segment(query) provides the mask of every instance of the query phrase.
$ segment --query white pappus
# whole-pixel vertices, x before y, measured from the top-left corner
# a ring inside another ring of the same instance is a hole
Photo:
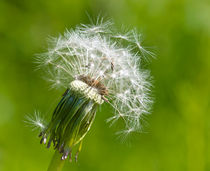
[[[39,67],[43,68],[48,74],[49,81],[52,82],[52,86],[56,88],[61,87],[68,88],[71,82],[78,79],[87,82],[91,80],[94,85],[99,82],[103,85],[105,93],[93,86],[98,92],[103,100],[111,105],[115,111],[113,117],[106,120],[110,122],[114,122],[121,118],[122,118],[125,123],[125,130],[119,132],[127,134],[134,131],[141,131],[142,126],[141,121],[143,116],[149,113],[150,108],[152,101],[150,97],[150,89],[151,85],[150,80],[150,75],[149,71],[141,68],[141,60],[146,54],[154,56],[154,54],[144,49],[141,45],[139,38],[140,36],[133,30],[123,34],[115,34],[112,28],[113,23],[109,21],[105,22],[101,20],[94,25],[81,25],[73,29],[66,31],[65,34],[53,39],[48,52],[43,54],[38,57]]]

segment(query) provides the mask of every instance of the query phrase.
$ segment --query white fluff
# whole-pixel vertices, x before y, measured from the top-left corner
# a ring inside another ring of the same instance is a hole
[[[110,101],[108,103],[114,108],[113,117],[108,119],[108,121],[114,122],[119,119],[122,118],[125,123],[125,130],[120,132],[128,133],[141,130],[142,126],[141,121],[143,115],[148,114],[152,102],[149,95],[151,85],[149,81],[150,75],[148,71],[141,68],[141,58],[146,54],[144,53],[152,54],[144,49],[139,41],[139,35],[134,31],[130,31],[124,34],[114,34],[112,31],[112,23],[108,21],[104,23],[100,22],[95,25],[82,25],[73,30],[66,31],[65,34],[54,39],[47,53],[43,54],[38,57],[39,66],[43,68],[48,73],[48,77],[52,84],[56,88],[60,86],[68,88],[71,82],[77,79],[79,75],[89,76],[93,79],[99,80],[108,90],[109,94],[106,98]]]

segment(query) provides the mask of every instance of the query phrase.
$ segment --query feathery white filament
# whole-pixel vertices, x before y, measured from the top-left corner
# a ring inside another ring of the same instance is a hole
[[[151,100],[149,96],[150,92],[149,72],[140,68],[140,61],[145,52],[138,40],[138,35],[133,31],[123,34],[118,33],[115,35],[111,30],[112,23],[107,22],[91,26],[87,25],[78,26],[75,30],[69,30],[62,36],[54,40],[51,47],[48,52],[39,57],[40,64],[48,73],[51,81],[55,87],[62,86],[67,88],[70,84],[77,83],[72,81],[76,80],[80,75],[88,76],[95,80],[99,80],[107,89],[109,93],[108,98],[112,107],[115,109],[114,116],[107,120],[113,122],[121,118],[125,121],[126,132],[137,131],[141,129],[141,120],[143,115],[148,113],[150,108]],[[139,49],[139,52],[136,52],[132,49]],[[127,48],[124,44],[128,44]],[[130,48],[133,46],[138,48]]]
[[[37,111],[35,111],[33,115],[26,115],[26,120],[23,121],[27,124],[25,125],[27,125],[33,128],[32,130],[41,129],[39,130],[44,130],[45,126],[44,121],[44,119],[40,117],[40,113]]]

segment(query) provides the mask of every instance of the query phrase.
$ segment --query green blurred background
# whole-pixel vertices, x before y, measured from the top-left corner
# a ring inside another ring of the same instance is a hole
[[[50,36],[57,36],[68,28],[74,27],[80,23],[89,23],[86,12],[95,17],[99,14],[114,19],[119,27],[122,23],[130,28],[135,27],[144,33],[145,45],[156,51],[157,59],[152,60],[148,65],[154,77],[154,90],[155,102],[152,113],[147,119],[149,125],[143,134],[134,136],[133,140],[123,143],[114,136],[115,128],[109,127],[105,120],[110,114],[110,108],[104,106],[97,116],[91,130],[84,140],[83,148],[79,156],[78,164],[66,162],[64,170],[114,171],[116,170],[125,171],[199,171],[210,170],[210,51],[210,1],[203,0],[75,0],[0,0],[0,7],[0,171],[42,171],[46,170],[54,151],[39,144],[38,133],[25,126],[23,121],[26,114],[33,113],[36,108],[48,117],[58,101],[63,90],[55,90],[49,89],[49,84],[41,78],[42,74],[40,71],[35,71],[34,54],[43,52],[47,47],[46,39]]]

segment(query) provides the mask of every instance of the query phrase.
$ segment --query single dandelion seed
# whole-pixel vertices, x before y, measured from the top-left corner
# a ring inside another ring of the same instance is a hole
[[[141,122],[142,116],[148,114],[152,101],[150,97],[150,75],[148,71],[141,68],[141,58],[145,55],[134,50],[143,50],[137,34],[131,34],[134,30],[124,34],[115,34],[112,30],[112,22],[104,22],[97,20],[97,24],[93,25],[80,25],[74,30],[69,30],[58,38],[53,39],[49,51],[38,58],[39,67],[44,69],[52,86],[56,88],[61,86],[66,89],[53,113],[50,121],[47,126],[43,128],[39,135],[41,139],[40,143],[46,143],[48,148],[53,144],[55,150],[61,153],[61,160],[67,159],[72,160],[72,150],[75,145],[79,144],[78,150],[75,156],[76,161],[78,157],[78,154],[81,150],[83,139],[89,130],[94,120],[97,110],[103,103],[107,103],[114,109],[112,117],[106,120],[112,124],[121,118],[125,125],[125,129],[118,132],[127,135],[134,131],[137,132],[141,131],[142,126]],[[135,44],[137,48],[130,48]]]
[[[34,130],[38,129],[42,131],[45,129],[45,123],[43,118],[41,118],[41,116],[39,112],[37,111],[35,111],[33,115],[26,115],[24,122],[25,122],[27,126],[32,127],[32,130]]]

